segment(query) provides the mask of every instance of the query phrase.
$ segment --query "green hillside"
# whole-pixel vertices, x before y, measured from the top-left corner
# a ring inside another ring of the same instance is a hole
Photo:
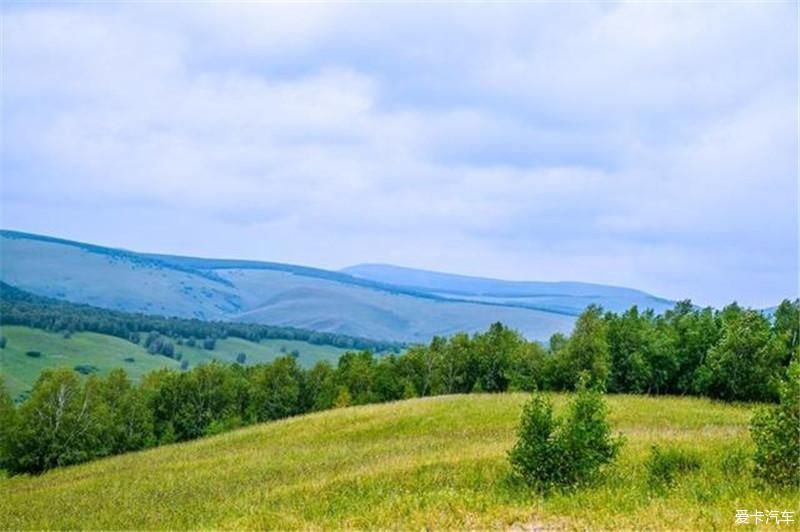
[[[136,380],[148,371],[165,367],[179,369],[183,360],[187,360],[190,367],[213,360],[235,363],[238,353],[246,353],[246,364],[268,362],[278,357],[295,352],[301,365],[309,367],[323,359],[334,362],[346,350],[326,345],[317,345],[297,340],[269,339],[256,343],[233,337],[217,340],[214,350],[210,350],[184,345],[176,345],[176,352],[182,353],[181,361],[159,355],[152,355],[141,345],[111,336],[89,332],[74,333],[68,339],[61,334],[28,327],[7,325],[0,327],[0,335],[7,339],[6,349],[0,349],[0,366],[13,396],[18,397],[31,388],[41,371],[46,368],[84,366],[88,368],[94,367],[101,376],[116,368],[124,368],[131,379]],[[41,353],[36,357],[28,356],[28,352]]]
[[[335,410],[256,426],[205,439],[109,458],[78,466],[55,470],[36,477],[21,476],[0,480],[0,529],[25,529],[348,528],[495,528],[536,529],[543,527],[618,529],[734,529],[736,509],[775,509],[799,512],[798,492],[758,488],[747,472],[751,447],[747,428],[752,406],[722,404],[703,399],[609,396],[612,426],[624,434],[627,441],[617,465],[599,485],[575,492],[542,498],[508,480],[506,452],[513,444],[524,393],[441,397]],[[680,477],[676,485],[663,491],[650,490],[643,465],[653,444],[670,445],[695,451],[701,459],[700,469]],[[555,396],[558,405],[564,404],[564,396]]]

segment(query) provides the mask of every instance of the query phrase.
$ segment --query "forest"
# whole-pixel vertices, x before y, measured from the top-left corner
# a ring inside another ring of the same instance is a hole
[[[35,295],[0,281],[0,325],[22,325],[70,335],[75,332],[94,332],[118,337],[135,343],[146,342],[149,335],[155,331],[161,335],[177,338],[190,343],[203,343],[213,349],[214,340],[229,337],[236,337],[255,342],[266,339],[300,340],[319,345],[329,345],[345,349],[368,350],[379,353],[389,351],[398,352],[404,345],[397,342],[379,341],[339,334],[314,331],[296,328],[236,322],[210,321],[125,312],[94,307]],[[164,348],[159,352],[168,356],[172,350],[170,346],[158,344]]]
[[[570,336],[554,334],[547,346],[525,340],[519,333],[497,322],[485,332],[434,338],[429,344],[412,346],[401,354],[376,355],[370,350],[347,352],[335,366],[324,361],[307,370],[301,367],[291,355],[270,363],[248,366],[213,363],[182,371],[164,369],[150,373],[134,384],[120,368],[104,379],[93,374],[86,379],[69,369],[44,370],[26,402],[16,406],[4,388],[0,392],[0,467],[12,473],[36,472],[119,453],[216,434],[242,426],[331,408],[437,395],[545,390],[575,390],[579,383],[610,393],[696,395],[727,401],[776,402],[789,365],[800,358],[800,301],[784,300],[771,315],[731,304],[721,310],[699,309],[686,300],[660,316],[634,307],[619,315],[591,306],[580,315]],[[176,329],[194,335],[193,321],[141,317],[144,331],[156,324],[177,324]],[[37,304],[13,305],[4,298],[3,305],[25,309],[11,318],[41,316],[39,323],[48,323],[48,308],[37,311]],[[110,312],[108,319],[95,322],[130,332],[119,313]],[[63,323],[85,326],[92,320],[67,320]],[[229,326],[236,331],[239,324],[213,324],[208,327]]]

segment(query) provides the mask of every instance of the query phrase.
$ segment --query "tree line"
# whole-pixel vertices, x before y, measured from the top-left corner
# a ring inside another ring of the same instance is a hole
[[[295,328],[258,324],[190,319],[116,311],[34,295],[0,281],[0,325],[22,325],[70,335],[75,332],[87,331],[114,336],[137,344],[154,331],[164,336],[213,346],[214,340],[235,337],[255,342],[268,339],[299,340],[318,345],[329,345],[345,349],[366,350],[377,352],[399,352],[405,345],[399,342],[381,341],[339,334],[313,331]]]
[[[579,317],[570,336],[554,334],[547,346],[525,340],[519,333],[497,322],[485,332],[434,338],[429,344],[413,346],[403,353],[377,356],[370,351],[353,351],[342,355],[335,366],[325,361],[305,370],[290,355],[266,364],[248,366],[211,363],[186,371],[163,369],[149,373],[134,384],[120,368],[104,378],[94,375],[84,378],[68,368],[42,372],[28,399],[17,407],[4,388],[0,392],[0,467],[13,473],[38,472],[99,457],[200,437],[247,425],[330,408],[444,394],[490,392],[576,389],[579,384],[616,393],[681,394],[703,395],[723,400],[776,401],[790,361],[800,358],[800,301],[784,301],[771,316],[733,304],[719,311],[697,308],[684,301],[661,316],[633,308],[620,315],[589,306]]]

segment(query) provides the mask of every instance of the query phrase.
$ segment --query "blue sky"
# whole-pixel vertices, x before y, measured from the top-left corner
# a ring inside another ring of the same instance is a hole
[[[519,280],[574,280],[632,286],[661,296],[718,305],[734,300],[762,307],[798,294],[798,17],[795,3],[634,3],[433,4],[318,4],[126,3],[111,7],[96,3],[5,4],[3,9],[2,226],[143,251],[270,260],[336,268],[362,262],[378,262]]]

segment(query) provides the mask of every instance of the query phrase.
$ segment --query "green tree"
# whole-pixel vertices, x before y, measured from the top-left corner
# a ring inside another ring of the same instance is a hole
[[[338,385],[347,388],[351,403],[350,404],[358,405],[374,402],[375,396],[373,389],[373,384],[375,360],[373,354],[368,351],[362,351],[358,352],[348,352],[341,356],[338,362],[336,373],[336,380]]]
[[[763,407],[757,411],[751,422],[751,434],[756,447],[754,458],[756,475],[768,483],[779,485],[800,487],[800,363],[794,361],[789,368],[785,381],[781,384],[779,393],[780,399],[779,405],[774,407]]]
[[[276,359],[270,364],[255,368],[251,380],[250,394],[253,417],[258,421],[265,421],[279,419],[294,415],[300,412],[301,406],[301,371],[295,359],[289,355]]]
[[[13,401],[9,393],[5,383],[5,379],[0,374],[0,469],[6,469],[10,467],[14,455],[13,440],[17,430],[17,412]]]
[[[702,367],[698,371],[698,387],[706,394],[712,397],[730,401],[739,400],[772,401],[776,399],[777,385],[782,373],[780,361],[782,352],[779,339],[773,336],[767,319],[759,312],[750,310],[728,313],[724,319],[721,340],[710,349]]]
[[[648,361],[654,347],[654,330],[651,313],[639,314],[638,307],[634,306],[620,316],[609,313],[606,317],[611,370],[609,382],[609,390],[616,393],[641,393],[647,390],[650,379],[650,368]]]
[[[520,337],[521,342],[511,351],[511,355],[509,375],[509,389],[517,391],[533,391],[543,389],[545,385],[545,367],[547,354],[542,346],[534,342],[527,342]]]
[[[564,386],[570,389],[576,389],[581,375],[584,371],[588,376],[587,386],[592,387],[600,387],[604,389],[607,385],[610,370],[609,349],[607,337],[607,325],[603,317],[601,308],[591,304],[579,317],[564,350],[558,352],[561,356],[559,372]]]
[[[39,472],[55,467],[83,462],[110,453],[110,443],[104,423],[107,419],[107,410],[100,397],[97,379],[89,378],[84,386],[76,373],[68,369],[44,370],[36,382],[29,399],[19,408],[19,420],[13,443],[13,456],[8,468],[14,472]]]
[[[519,351],[526,348],[527,343],[519,333],[498,322],[491,325],[486,333],[476,335],[473,340],[473,346],[478,358],[480,388],[486,392],[499,392],[506,391],[508,387],[513,360],[519,357]]]
[[[775,311],[774,315],[773,330],[781,343],[783,352],[782,363],[788,365],[791,360],[800,360],[800,299],[796,299],[792,301],[787,300],[782,301]]]
[[[138,388],[132,385],[124,370],[115,368],[101,384],[99,392],[102,399],[108,407],[108,436],[110,440],[110,452],[114,454],[126,452],[151,446],[155,444],[154,424],[152,411],[148,406],[144,393]]]

